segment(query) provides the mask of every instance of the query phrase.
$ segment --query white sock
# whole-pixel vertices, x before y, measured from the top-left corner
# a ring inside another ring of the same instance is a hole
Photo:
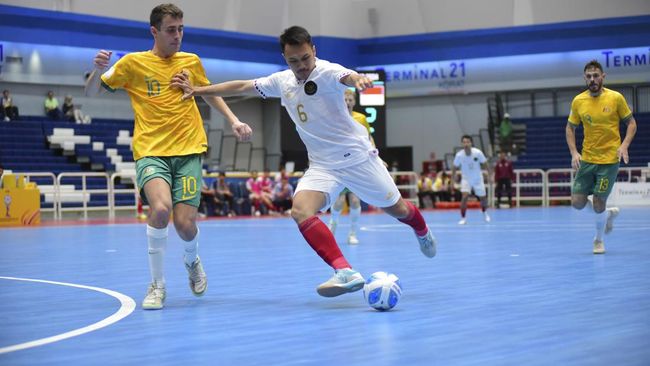
[[[341,210],[336,210],[333,205],[331,208],[331,214],[330,223],[338,224],[339,219],[341,212]]]
[[[358,228],[358,223],[361,213],[361,208],[360,206],[357,208],[350,208],[350,219],[351,223],[350,232],[352,233],[356,233]]]
[[[189,241],[184,242],[184,261],[187,265],[191,266],[195,262],[197,258],[199,233],[199,230],[197,226],[197,232],[194,238]]]
[[[149,266],[152,278],[152,281],[160,285],[164,286],[165,282],[163,273],[164,255],[167,242],[168,233],[168,229],[167,227],[160,229],[147,225],[148,250]]]
[[[596,240],[602,241],[606,224],[608,218],[609,212],[610,211],[606,210],[600,213],[595,213],[596,230],[596,234],[595,239]]]

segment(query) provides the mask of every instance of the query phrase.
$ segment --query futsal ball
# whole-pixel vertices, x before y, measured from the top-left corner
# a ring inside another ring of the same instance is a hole
[[[377,310],[384,311],[392,309],[397,303],[401,297],[402,291],[402,287],[398,277],[396,275],[381,271],[374,273],[367,279],[363,289],[364,298],[370,306]]]

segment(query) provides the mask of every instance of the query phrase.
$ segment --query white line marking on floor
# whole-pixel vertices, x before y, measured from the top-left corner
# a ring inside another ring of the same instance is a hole
[[[136,306],[135,301],[130,297],[115,291],[96,287],[60,282],[35,279],[8,277],[0,276],[0,279],[43,283],[57,285],[86,289],[100,292],[113,297],[120,301],[121,306],[114,314],[102,320],[87,326],[53,336],[5,347],[0,348],[0,354],[7,353],[39,346],[59,341],[77,336],[103,328],[112,324],[126,317],[132,313]]]

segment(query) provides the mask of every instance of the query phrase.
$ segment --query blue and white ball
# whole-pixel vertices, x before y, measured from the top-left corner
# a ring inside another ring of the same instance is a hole
[[[402,294],[402,287],[398,277],[394,274],[381,271],[374,273],[367,279],[363,289],[364,298],[370,306],[377,310],[384,311],[392,309],[398,302]]]

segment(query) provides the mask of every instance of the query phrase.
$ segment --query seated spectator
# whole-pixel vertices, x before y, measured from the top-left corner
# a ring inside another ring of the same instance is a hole
[[[202,178],[201,193],[200,205],[198,211],[199,217],[214,216],[216,215],[215,204],[215,191],[209,187],[204,178]]]
[[[446,202],[451,201],[452,191],[452,187],[451,180],[448,174],[444,171],[437,174],[436,179],[433,185],[433,191],[436,196],[438,201]]]
[[[217,206],[217,211],[220,216],[226,216],[231,217],[236,216],[234,209],[234,195],[231,191],[225,179],[226,177],[225,172],[220,172],[218,177],[215,181],[213,185],[213,189],[215,193],[214,200]]]
[[[5,121],[18,120],[19,116],[18,108],[13,104],[13,101],[8,90],[4,90],[3,93],[1,102],[2,106],[0,109],[0,115]]]
[[[451,181],[451,195],[452,199],[456,202],[460,202],[462,198],[461,187],[461,183],[462,177],[460,173],[457,173],[454,177],[450,177]]]
[[[246,187],[249,194],[249,198],[254,208],[254,215],[259,216],[265,211],[273,209],[273,205],[270,196],[263,194],[261,181],[258,176],[258,171],[251,171],[251,176],[246,182]]]
[[[61,117],[61,112],[59,109],[59,104],[58,99],[54,97],[54,93],[52,91],[48,91],[47,96],[44,103],[45,113],[51,120],[59,120]]]
[[[285,164],[281,164],[279,168],[279,170],[275,175],[274,180],[276,183],[280,183],[283,177],[288,177],[288,173],[287,175]]]
[[[258,178],[260,182],[262,189],[262,194],[272,201],[273,199],[273,190],[276,184],[276,183],[273,178],[271,178],[269,169],[265,169],[260,178]],[[276,182],[279,184],[280,182],[281,181]]]
[[[417,183],[418,192],[417,192],[419,204],[419,208],[421,209],[425,208],[425,203],[424,198],[429,197],[433,206],[435,203],[435,195],[432,189],[432,183],[431,179],[427,176],[425,172],[421,172],[420,177]]]
[[[72,96],[68,95],[64,98],[64,103],[62,107],[62,111],[65,119],[72,122],[73,121],[79,124],[90,124],[91,120],[90,116],[84,115],[78,105],[74,105],[72,100]]]
[[[275,185],[273,192],[273,203],[278,210],[288,216],[291,213],[292,201],[294,190],[287,177],[283,177],[279,183]]]

